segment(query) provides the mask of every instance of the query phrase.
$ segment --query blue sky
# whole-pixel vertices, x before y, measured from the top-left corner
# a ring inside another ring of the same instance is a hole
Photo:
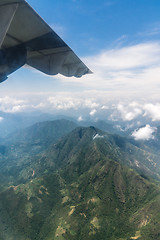
[[[123,119],[139,116],[139,114],[148,114],[151,119],[155,119],[156,113],[160,111],[160,96],[159,98],[160,85],[160,1],[156,0],[103,0],[99,1],[91,0],[28,0],[28,2],[38,13],[63,39],[88,66],[95,74],[85,76],[79,79],[73,78],[66,78],[60,75],[52,77],[43,74],[31,68],[23,68],[9,76],[8,80],[0,85],[0,110],[6,110],[11,112],[22,111],[30,109],[37,109],[53,112],[58,109],[63,110],[76,108],[76,109],[88,107],[91,116],[96,114],[99,109],[107,109],[110,103],[117,104],[117,108],[122,115]],[[118,107],[118,104],[128,104],[129,100],[131,103],[131,109]],[[140,110],[137,110],[137,102],[143,103]],[[127,112],[130,113],[128,118]],[[159,114],[157,119],[160,120]]]
[[[44,18],[46,22],[52,26],[56,26],[57,30],[67,43],[80,55],[94,54],[105,49],[109,49],[116,45],[117,40],[125,36],[124,44],[134,44],[140,41],[147,41],[155,39],[159,39],[160,19],[159,13],[160,7],[160,2],[156,0],[105,0],[98,1],[92,0],[61,0],[55,1],[45,0],[45,5],[43,0],[29,0],[28,3]]]

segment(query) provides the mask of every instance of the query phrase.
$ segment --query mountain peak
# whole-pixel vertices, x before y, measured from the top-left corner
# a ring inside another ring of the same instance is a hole
[[[77,128],[73,130],[71,134],[75,135],[74,136],[78,135],[76,136],[80,139],[84,138],[82,139],[87,138],[88,140],[95,139],[93,138],[97,135],[102,135],[107,134],[103,132],[99,129],[94,127],[95,126],[91,126],[89,127],[77,127]]]

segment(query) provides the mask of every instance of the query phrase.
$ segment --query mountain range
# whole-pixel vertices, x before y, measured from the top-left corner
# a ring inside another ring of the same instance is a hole
[[[3,139],[0,149],[0,163],[1,167],[0,172],[1,181],[0,186],[0,240],[57,240],[96,240],[128,240],[135,239],[142,240],[160,239],[160,166],[158,146],[159,142],[159,132],[155,141],[150,142],[135,141],[132,139],[109,133],[99,129],[94,126],[86,127],[77,126],[74,122],[66,120],[59,120],[39,123],[32,126],[14,133]]]

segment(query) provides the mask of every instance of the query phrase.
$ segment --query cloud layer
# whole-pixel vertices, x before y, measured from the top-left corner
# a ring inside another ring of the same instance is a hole
[[[153,104],[151,103],[147,103],[149,104],[145,104],[144,107],[144,112],[145,110],[144,116],[149,116],[152,120],[153,121],[160,121],[160,103]]]
[[[131,126],[133,121],[141,119],[148,119],[149,121],[156,122],[160,121],[160,101],[151,102],[133,101],[127,99],[120,103],[117,98],[114,104],[106,94],[105,96],[104,92],[100,93],[95,91],[93,92],[83,92],[81,93],[63,92],[48,96],[43,94],[36,95],[32,95],[30,98],[26,97],[12,97],[6,96],[0,98],[0,111],[9,113],[13,113],[31,111],[39,111],[53,113],[61,113],[66,112],[73,111],[77,112],[82,119],[86,116],[95,117],[99,117],[103,115],[103,118],[109,119],[113,121],[122,121],[126,122]]]

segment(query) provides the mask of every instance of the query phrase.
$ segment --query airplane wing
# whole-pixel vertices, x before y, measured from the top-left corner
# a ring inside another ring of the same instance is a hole
[[[25,0],[0,0],[0,49],[9,49],[21,45],[25,46],[27,50],[26,63],[31,66],[45,73],[50,75],[54,75],[59,73],[65,76],[72,77],[70,76],[80,77],[83,75],[91,72],[87,66],[81,61],[67,44],[49,27],[39,15],[35,12]]]

